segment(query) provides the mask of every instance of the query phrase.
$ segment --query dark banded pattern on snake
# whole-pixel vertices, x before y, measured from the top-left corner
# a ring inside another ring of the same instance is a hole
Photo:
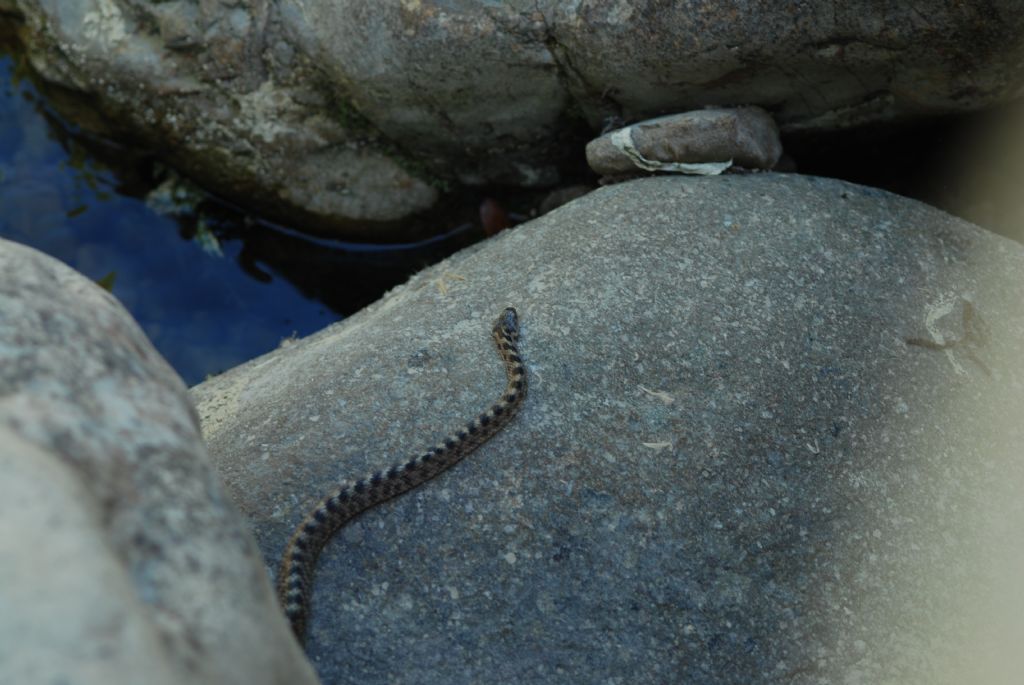
[[[505,391],[495,403],[458,431],[454,432],[432,448],[404,462],[376,472],[354,482],[343,482],[332,492],[320,500],[294,531],[285,549],[277,577],[277,591],[279,600],[297,638],[303,640],[308,619],[315,566],[321,550],[338,529],[363,511],[403,493],[433,478],[462,459],[495,434],[511,420],[525,397],[527,388],[525,368],[518,353],[519,324],[515,308],[506,308],[494,324],[492,335],[504,365],[508,382]]]

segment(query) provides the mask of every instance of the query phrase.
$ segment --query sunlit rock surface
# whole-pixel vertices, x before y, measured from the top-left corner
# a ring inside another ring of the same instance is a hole
[[[316,682],[278,609],[250,532],[225,495],[207,458],[184,384],[154,350],[133,320],[108,293],[59,262],[26,247],[0,240],[0,683],[209,683],[268,684]]]

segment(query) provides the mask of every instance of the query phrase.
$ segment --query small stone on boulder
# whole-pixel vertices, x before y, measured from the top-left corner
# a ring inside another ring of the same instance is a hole
[[[640,122],[608,133],[590,142],[586,148],[587,163],[597,173],[608,176],[632,173],[638,169],[649,171],[670,171],[702,175],[718,174],[733,165],[753,169],[772,169],[783,153],[778,129],[770,114],[756,106],[728,109],[717,108],[680,113]]]

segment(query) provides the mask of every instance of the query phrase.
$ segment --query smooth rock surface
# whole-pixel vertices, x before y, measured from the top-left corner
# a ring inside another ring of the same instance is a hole
[[[182,171],[218,193],[294,225],[310,225],[355,239],[399,237],[393,222],[432,206],[446,182],[550,186],[578,161],[582,142],[612,121],[630,122],[710,106],[758,105],[770,110],[783,130],[830,130],[859,124],[983,109],[1015,100],[1022,92],[1019,66],[1024,56],[1024,16],[1015,0],[969,4],[931,0],[911,4],[859,2],[787,4],[702,0],[671,4],[660,0],[509,0],[502,2],[479,0],[254,0],[246,3],[187,0],[0,0],[0,8],[24,15],[23,35],[32,64],[48,80],[99,104],[101,117],[74,116],[79,125],[117,123],[110,135],[125,126]]]
[[[133,320],[111,295],[56,260],[23,246],[0,239],[0,684],[59,683],[109,685],[113,683],[282,684],[317,682],[277,606],[250,532],[224,494],[207,456],[184,384],[152,347]]]
[[[605,134],[586,144],[587,165],[597,174],[613,175],[646,171],[682,171],[686,173],[698,173],[685,169],[716,163],[754,169],[772,169],[783,153],[778,129],[770,115],[759,107],[719,108],[700,110],[646,120]]]
[[[212,456],[238,506],[250,517],[267,561],[275,565],[291,529],[330,484],[412,455],[485,407],[502,387],[503,374],[487,333],[493,317],[507,304],[520,308],[531,386],[522,413],[490,442],[437,480],[364,514],[328,544],[318,569],[308,650],[324,682],[395,683],[638,683],[1011,682],[1021,663],[1024,563],[1021,447],[1024,413],[1024,248],[919,203],[833,180],[767,173],[700,178],[656,177],[605,187],[423,272],[373,306],[335,326],[193,388]]]

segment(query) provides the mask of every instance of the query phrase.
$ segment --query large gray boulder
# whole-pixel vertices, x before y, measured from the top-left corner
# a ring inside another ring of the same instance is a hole
[[[584,137],[609,125],[708,106],[759,105],[772,112],[783,130],[825,130],[894,119],[982,109],[1013,100],[1021,94],[1020,63],[1024,49],[1024,15],[1014,0],[969,4],[931,0],[911,4],[867,2],[786,4],[703,0],[695,2],[511,0],[507,1],[307,0],[212,2],[190,0],[0,0],[0,9],[21,13],[28,58],[42,76],[68,91],[82,91],[103,116],[72,115],[80,124],[131,130],[181,170],[217,192],[294,225],[316,227],[353,238],[400,238],[396,221],[432,206],[448,182],[551,185],[580,158]]]
[[[609,186],[428,269],[363,312],[283,350],[262,357],[193,388],[210,451],[233,499],[250,519],[269,565],[275,565],[293,526],[331,485],[416,453],[486,406],[504,385],[488,333],[490,322],[507,304],[520,308],[531,387],[522,413],[494,439],[437,480],[361,516],[327,545],[317,574],[307,651],[325,683],[969,682],[1012,675],[1019,662],[1024,569],[1021,447],[1024,427],[1024,248],[919,203],[835,180],[752,173],[708,178],[653,178]]]
[[[266,684],[316,683],[278,608],[250,531],[224,493],[206,457],[196,417],[183,384],[113,297],[63,264],[28,248],[0,239],[0,682],[13,684],[55,683],[109,685],[113,683]]]
[[[169,2],[122,0],[0,0],[24,16],[21,32],[31,64],[42,77],[66,90],[55,102],[65,106],[65,116],[99,134],[124,139],[126,132],[207,188],[290,224],[337,232],[354,239],[380,238],[391,222],[430,207],[439,195],[430,175],[366,123],[345,97],[344,87],[329,80],[285,20],[296,8],[263,0],[228,4],[173,0]],[[77,105],[66,94],[84,93],[86,106]]]

